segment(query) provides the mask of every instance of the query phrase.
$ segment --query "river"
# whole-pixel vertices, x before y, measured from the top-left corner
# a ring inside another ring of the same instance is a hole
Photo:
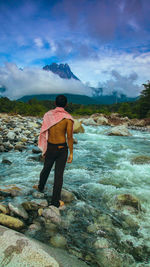
[[[86,133],[74,135],[78,142],[74,147],[74,158],[72,164],[67,164],[64,175],[64,182],[63,187],[70,191],[74,192],[77,200],[74,204],[70,204],[70,209],[63,212],[64,219],[69,218],[70,222],[69,226],[59,230],[67,238],[69,249],[75,250],[85,256],[85,254],[94,257],[95,249],[93,244],[97,239],[100,232],[107,232],[102,235],[103,240],[107,239],[111,247],[117,250],[121,254],[133,255],[136,267],[139,263],[149,267],[150,261],[149,257],[150,253],[150,164],[133,164],[132,160],[138,156],[150,156],[150,133],[131,130],[132,136],[127,137],[113,136],[108,136],[106,133],[108,126],[84,126]],[[22,152],[16,151],[12,151],[5,153],[0,153],[0,162],[4,157],[12,161],[11,165],[1,165],[0,170],[0,181],[1,185],[16,184],[24,189],[25,192],[30,190],[34,184],[38,183],[39,176],[43,163],[34,161],[28,159],[32,154],[33,145],[28,145],[27,149]],[[128,207],[118,209],[116,206],[116,196],[122,194],[130,194],[136,197],[139,201],[141,205],[140,211],[135,211]],[[88,228],[89,225],[98,225],[98,220],[102,227],[102,219],[106,224],[108,229],[101,227],[97,232]],[[52,170],[46,186],[46,194],[52,187],[54,170]],[[46,243],[48,238],[46,235],[41,236],[34,237],[40,239]],[[17,201],[23,201],[24,196],[20,196]],[[93,262],[91,266],[97,266]],[[128,262],[126,266],[131,265]],[[113,229],[111,232],[111,224]]]

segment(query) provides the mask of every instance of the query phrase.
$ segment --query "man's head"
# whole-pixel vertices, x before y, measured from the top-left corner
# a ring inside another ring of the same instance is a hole
[[[57,107],[63,107],[64,108],[67,104],[67,98],[63,95],[58,95],[56,98],[55,102]]]

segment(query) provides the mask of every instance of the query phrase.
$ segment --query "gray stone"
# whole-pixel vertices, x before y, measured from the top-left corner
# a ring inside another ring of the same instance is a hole
[[[62,235],[58,234],[56,235],[52,237],[51,236],[50,243],[55,247],[63,248],[66,247],[67,243],[66,239],[62,236]]]
[[[11,165],[13,163],[11,161],[5,158],[3,158],[2,163],[5,164]]]
[[[13,131],[9,131],[7,135],[8,139],[13,140],[15,139],[15,133]]]
[[[10,202],[8,204],[9,209],[15,214],[16,214],[25,219],[28,219],[28,214],[24,208],[21,204],[14,204]]]
[[[51,222],[59,224],[61,221],[61,219],[60,212],[58,208],[52,205],[47,208],[43,210],[42,215],[44,217],[47,219],[49,219]]]
[[[67,203],[71,202],[75,199],[75,195],[71,192],[68,191],[64,189],[62,189],[61,193],[61,197],[62,201],[67,202]]]
[[[128,130],[126,126],[122,125],[121,126],[117,126],[110,129],[107,134],[109,135],[122,136],[131,136],[131,134]]]
[[[123,267],[123,263],[121,258],[116,250],[111,248],[112,249],[108,248],[103,248],[105,249],[98,249],[96,252],[96,258],[97,262],[100,267],[107,267],[105,266],[114,267]]]

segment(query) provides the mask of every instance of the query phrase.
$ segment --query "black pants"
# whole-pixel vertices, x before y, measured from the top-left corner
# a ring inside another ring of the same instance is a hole
[[[43,190],[47,180],[52,167],[55,161],[55,167],[54,182],[52,199],[51,204],[57,207],[59,207],[59,201],[61,196],[61,192],[63,181],[63,177],[64,169],[66,164],[68,153],[68,148],[67,143],[57,144],[53,144],[48,142],[48,145],[47,150],[45,156],[44,166],[40,174],[40,178],[38,187],[41,192]],[[57,147],[59,146],[62,146],[62,148]]]

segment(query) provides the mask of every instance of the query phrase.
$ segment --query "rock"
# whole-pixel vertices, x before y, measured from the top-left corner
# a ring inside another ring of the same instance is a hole
[[[17,205],[17,204],[14,205],[13,203],[9,202],[8,205],[9,209],[15,214],[20,216],[21,217],[25,219],[28,219],[28,214],[22,205],[20,204]]]
[[[74,133],[84,133],[84,129],[81,122],[76,119],[74,119],[73,132]]]
[[[67,245],[67,241],[66,240],[62,235],[58,234],[56,235],[52,237],[51,236],[50,243],[55,247],[63,248]]]
[[[47,200],[43,199],[33,199],[35,200],[23,202],[22,204],[25,210],[29,211],[32,210],[37,210],[41,207],[42,208],[43,206],[43,208],[48,206],[48,204]]]
[[[42,215],[44,217],[54,223],[58,223],[58,225],[61,221],[61,218],[59,209],[57,207],[50,205],[52,206],[50,206],[47,208],[43,210]]]
[[[105,266],[114,267],[123,267],[123,263],[121,258],[116,250],[112,248],[103,248],[105,249],[100,249],[96,251],[96,260],[99,266],[102,267],[107,267]]]
[[[107,134],[111,136],[111,135],[120,136],[131,136],[131,134],[128,130],[127,127],[126,127],[123,125],[119,126],[117,126],[110,129]]]
[[[12,195],[10,196],[14,196],[21,195],[22,194],[21,189],[22,188],[20,188],[14,184],[12,185],[7,185],[9,186],[6,185],[1,187],[0,190],[0,195],[8,196]]]
[[[94,224],[90,224],[87,228],[87,232],[91,233],[95,233],[99,230],[99,226],[95,223]]]
[[[138,156],[132,159],[131,162],[133,164],[150,164],[150,156],[146,156],[143,155],[139,156]]]
[[[47,267],[58,267],[60,266],[55,259],[48,254],[48,252],[42,248],[42,244],[38,243],[33,240],[31,240],[20,233],[18,233],[14,231],[1,226],[0,227],[0,245],[1,243],[0,250],[0,266],[23,266],[31,266],[42,267],[40,266]]]
[[[37,154],[41,153],[41,150],[38,148],[33,148],[32,151],[32,153]]]
[[[78,144],[78,140],[74,138],[73,139],[73,144]]]
[[[4,146],[2,145],[0,145],[0,152],[4,152],[5,150]]]
[[[14,149],[19,151],[22,152],[25,148],[26,150],[26,146],[22,145],[17,145],[17,143],[14,147]]]
[[[15,134],[13,131],[9,131],[7,135],[8,139],[10,140],[14,140],[16,135]]]
[[[108,248],[110,247],[110,245],[109,241],[105,238],[101,237],[103,238],[99,238],[95,241],[94,246],[95,249]]]
[[[7,206],[6,205],[0,204],[0,211],[5,214],[9,214],[9,210]]]
[[[130,126],[135,126],[144,127],[146,124],[145,120],[131,119],[129,123]]]
[[[86,263],[78,259],[66,251],[62,249],[57,248],[53,248],[52,246],[44,244],[34,239],[29,238],[22,234],[15,231],[2,226],[0,226],[0,266],[17,267],[32,267],[60,267],[58,266],[65,267],[69,266],[74,267],[89,267]]]
[[[28,229],[32,231],[32,230],[37,231],[39,231],[41,228],[40,224],[35,223],[37,224],[34,223],[28,226],[30,227]]]
[[[44,193],[38,192],[33,192],[32,195],[34,198],[38,198],[39,199],[44,198]]]
[[[39,161],[37,162],[42,161],[44,161],[42,156],[40,155],[36,156],[32,156],[28,157],[27,161],[28,160],[31,161],[29,160],[35,161]]]
[[[24,223],[20,220],[16,218],[12,217],[8,215],[2,214],[0,214],[0,224],[4,225],[5,226],[10,227],[10,228],[18,230],[23,228],[24,227]]]
[[[22,205],[26,211],[38,210],[39,208],[39,206],[35,203],[31,201],[25,201],[27,202],[23,202]]]
[[[141,208],[141,206],[139,200],[138,201],[137,197],[134,196],[129,194],[121,194],[116,197],[116,201],[118,205],[126,205],[131,206],[138,210],[142,209]]]
[[[41,216],[43,211],[43,208],[39,208],[41,209],[38,209],[38,215]]]
[[[45,224],[46,231],[48,234],[49,235],[52,237],[52,236],[56,235],[57,231],[58,233],[58,228],[56,224],[52,223],[47,221]]]
[[[71,192],[68,191],[64,189],[62,189],[61,194],[61,200],[67,203],[69,203],[73,201],[74,199],[75,201],[75,195]]]
[[[12,162],[5,158],[3,158],[2,163],[5,164],[11,165],[12,163]]]
[[[88,126],[89,125],[95,125],[96,127],[97,124],[94,120],[93,118],[90,118],[82,120],[82,122],[83,124]]]
[[[102,116],[98,117],[97,121],[97,125],[108,125],[108,119],[106,117]]]

